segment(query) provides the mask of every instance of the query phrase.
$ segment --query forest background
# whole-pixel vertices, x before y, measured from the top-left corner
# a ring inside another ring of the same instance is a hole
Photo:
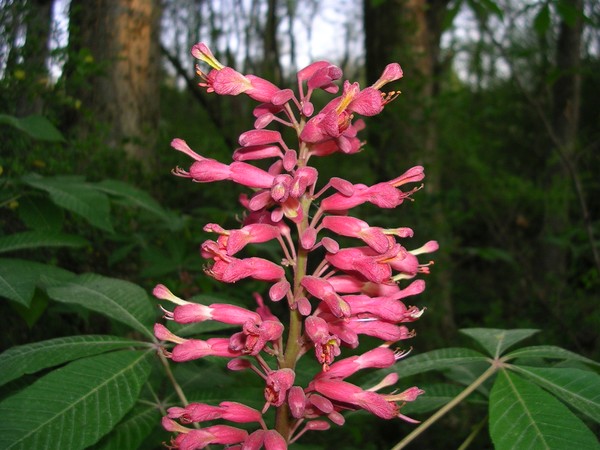
[[[181,137],[203,155],[227,162],[239,133],[251,127],[251,103],[245,98],[218,98],[199,91],[189,48],[198,41],[208,42],[220,60],[244,73],[253,73],[290,87],[297,70],[315,59],[327,59],[344,69],[345,78],[367,85],[376,80],[386,63],[399,61],[406,74],[399,84],[402,94],[375,120],[368,121],[365,151],[355,156],[325,160],[318,167],[323,174],[369,184],[393,178],[416,164],[425,165],[427,182],[415,201],[390,214],[365,207],[362,216],[378,226],[406,226],[416,229],[415,247],[434,237],[441,243],[421,306],[428,308],[411,343],[415,354],[464,340],[457,330],[468,327],[542,329],[533,342],[559,345],[596,360],[600,358],[600,262],[598,237],[600,225],[600,4],[590,0],[378,0],[321,2],[310,0],[102,0],[95,1],[1,0],[0,16],[1,239],[41,226],[37,218],[44,216],[44,227],[83,238],[9,247],[10,255],[53,264],[76,273],[93,272],[132,281],[150,290],[158,281],[169,285],[175,293],[231,296],[247,302],[256,285],[240,282],[226,292],[203,273],[197,246],[206,238],[201,227],[206,223],[236,224],[237,189],[183,182],[169,173],[171,168],[188,162],[168,146],[172,138]],[[13,301],[0,301],[0,312],[5,319],[0,336],[0,349],[58,336],[106,332],[119,325],[69,305],[54,303],[37,290],[28,309]],[[93,211],[84,212],[51,204],[52,188],[40,178],[70,184],[73,194],[89,183],[117,180],[146,192],[161,205],[161,218],[141,213],[122,197],[105,204],[92,195]],[[464,411],[448,417],[444,426],[466,428]]]

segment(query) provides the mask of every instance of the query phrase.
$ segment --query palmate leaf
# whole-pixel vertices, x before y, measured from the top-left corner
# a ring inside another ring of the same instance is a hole
[[[6,259],[0,258],[0,295],[23,305],[29,307],[35,291],[36,286],[38,286],[55,282],[64,283],[76,276],[72,273],[60,268],[32,261],[17,259]]]
[[[551,392],[574,408],[596,421],[600,423],[600,375],[594,372],[570,368],[543,368],[520,366],[514,365],[512,368]]]
[[[519,342],[531,336],[539,331],[535,329],[518,329],[510,330],[486,328],[470,328],[459,330],[460,332],[469,336],[479,343],[492,357],[497,358],[503,354],[506,349]]]
[[[490,395],[489,412],[490,434],[496,450],[533,449],[563,450],[580,449],[592,450],[600,449],[600,445],[593,434],[578,417],[573,414],[567,407],[550,394],[534,384],[509,371],[501,370],[496,379]]]
[[[161,414],[158,408],[154,405],[142,404],[138,404],[133,408],[115,428],[95,445],[90,448],[90,450],[133,450],[138,448],[143,441],[157,426],[160,422]]]
[[[81,177],[73,177],[65,176],[48,178],[33,174],[22,178],[23,182],[31,186],[48,192],[52,201],[57,205],[74,213],[81,216],[92,225],[106,231],[112,232],[113,228],[110,219],[110,205],[109,200],[106,194],[98,190],[93,184],[85,182]]]
[[[36,249],[40,247],[81,247],[89,244],[88,240],[76,235],[70,235],[62,233],[45,231],[28,231],[0,237],[0,253],[26,249]]]
[[[554,359],[578,361],[589,365],[600,366],[600,363],[573,352],[556,346],[543,345],[541,346],[535,346],[520,348],[505,355],[505,360],[512,360],[518,358],[539,358]]]
[[[93,444],[114,427],[134,404],[139,395],[141,387],[148,377],[150,370],[149,358],[153,355],[153,351],[118,351],[75,361],[50,373],[23,390],[0,403],[0,448],[7,450],[23,449],[68,450],[83,449]]]
[[[132,340],[113,336],[93,335],[58,338],[14,347],[0,354],[0,386],[25,374],[32,374],[40,370],[59,365],[73,360],[123,348],[139,346],[147,344]]]
[[[98,312],[125,324],[153,339],[152,325],[156,317],[156,310],[150,301],[146,292],[139,286],[123,280],[105,277],[95,274],[84,274],[61,286],[49,288],[47,292],[51,299],[62,302],[81,305],[90,310]]]
[[[406,358],[400,361],[393,366],[393,370],[398,373],[400,377],[405,377],[433,370],[443,370],[459,365],[476,362],[487,362],[488,358],[479,352],[465,348],[445,348]]]

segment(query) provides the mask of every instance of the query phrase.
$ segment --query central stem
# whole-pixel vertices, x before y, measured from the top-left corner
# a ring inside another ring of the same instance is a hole
[[[308,227],[308,216],[311,200],[304,195],[301,200],[303,217],[297,228],[298,230],[298,242],[297,255],[294,268],[294,274],[293,295],[296,308],[290,310],[290,315],[287,340],[283,359],[280,363],[280,369],[287,368],[294,370],[302,345],[301,339],[302,335],[302,316],[299,312],[297,306],[297,302],[300,297],[304,296],[304,290],[301,284],[302,280],[306,275],[308,256],[308,250],[304,249],[300,243],[300,238],[302,234]],[[290,437],[290,416],[287,402],[277,408],[276,419],[276,431],[288,441]]]

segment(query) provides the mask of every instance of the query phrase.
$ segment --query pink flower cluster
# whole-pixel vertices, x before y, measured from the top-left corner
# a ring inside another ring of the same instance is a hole
[[[403,191],[404,186],[424,179],[423,167],[415,166],[393,180],[368,186],[333,177],[318,188],[318,170],[308,165],[309,159],[338,152],[352,154],[361,150],[364,143],[356,136],[365,123],[354,115],[374,116],[398,94],[381,92],[381,87],[402,77],[400,65],[390,63],[376,83],[361,90],[358,83],[343,82],[342,92],[317,113],[310,98],[316,89],[337,95],[341,69],[323,60],[298,71],[298,90],[282,89],[255,75],[244,75],[220,63],[203,43],[193,46],[192,55],[212,67],[208,74],[198,69],[203,88],[220,95],[244,94],[261,103],[254,108],[255,128],[242,134],[230,165],[197,154],[182,139],[173,139],[172,146],[195,160],[187,171],[176,167],[174,174],[200,183],[228,180],[253,190],[239,199],[246,211],[239,229],[226,230],[217,224],[207,224],[204,230],[217,236],[201,245],[201,255],[209,261],[205,274],[228,284],[247,278],[269,282],[268,298],[275,303],[285,299],[289,312],[287,327],[272,312],[257,293],[255,310],[219,303],[205,305],[180,299],[162,285],[155,286],[154,295],[175,305],[172,310],[164,309],[166,318],[182,324],[211,320],[241,327],[230,338],[186,339],[173,334],[162,323],[154,326],[157,339],[176,344],[163,352],[176,363],[211,356],[227,358],[230,371],[251,370],[264,380],[264,406],[260,411],[236,402],[223,402],[218,405],[196,403],[170,408],[162,423],[165,429],[176,433],[169,448],[200,449],[212,444],[222,444],[233,450],[284,449],[309,430],[324,430],[344,423],[344,411],[363,409],[384,419],[398,418],[415,422],[401,413],[402,404],[413,400],[423,392],[415,387],[386,394],[379,392],[397,383],[398,376],[393,372],[367,390],[345,380],[359,370],[389,368],[407,353],[390,347],[415,334],[405,325],[418,319],[424,311],[401,301],[426,289],[423,279],[411,280],[420,273],[428,273],[431,262],[420,263],[416,256],[437,250],[435,240],[409,251],[400,242],[413,236],[411,228],[381,228],[349,215],[352,209],[367,202],[382,208],[395,208],[421,186]],[[275,241],[281,246],[281,261],[275,262],[258,257],[243,257],[246,245]],[[296,383],[296,364],[304,355],[313,355],[322,368],[305,387]],[[357,356],[342,358],[342,348],[357,348],[362,334],[383,340],[382,345]],[[297,140],[292,149],[278,131],[265,129],[274,122],[295,130]],[[277,408],[275,425],[269,428],[262,415],[270,408]],[[241,424],[256,423],[255,432],[229,425],[213,424],[215,420]],[[357,246],[341,248],[337,237],[357,239]],[[247,162],[271,159],[271,166],[265,170]]]

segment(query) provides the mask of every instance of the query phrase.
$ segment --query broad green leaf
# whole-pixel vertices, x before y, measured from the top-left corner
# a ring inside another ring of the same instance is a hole
[[[48,308],[49,299],[45,293],[38,289],[36,289],[29,305],[25,307],[23,304],[12,302],[10,306],[25,322],[30,330],[34,326]]]
[[[489,358],[478,352],[470,349],[462,348],[446,348],[428,352],[414,356],[410,356],[400,361],[393,366],[393,370],[398,373],[400,377],[405,377],[424,372],[435,370],[442,370],[454,367],[459,365],[476,362],[487,362]]]
[[[534,384],[517,375],[502,369],[497,377],[491,392],[489,408],[489,422],[490,434],[496,450],[533,449],[563,450],[582,449],[591,450],[600,448],[600,444],[593,434],[578,417],[573,414],[567,407],[550,394]]]
[[[65,282],[76,276],[70,272],[53,266],[31,261],[16,259],[8,259],[0,258],[0,295],[28,307],[30,304],[34,294],[36,286],[42,285],[45,280],[56,280],[60,282]]]
[[[460,332],[469,336],[479,343],[492,357],[497,358],[501,356],[506,349],[540,331],[535,329],[518,329],[510,330],[486,328],[471,328],[469,329],[461,329]]]
[[[138,346],[142,343],[131,340],[113,336],[91,335],[59,338],[13,347],[0,354],[0,386],[25,374],[32,374],[40,370],[59,365],[73,360],[123,348]]]
[[[545,346],[534,346],[521,348],[513,351],[505,355],[506,360],[510,360],[518,358],[543,358],[552,359],[573,360],[596,366],[600,366],[600,362],[597,362],[578,354],[556,346],[543,345]]]
[[[70,177],[66,176],[58,177],[44,177],[33,174],[22,177],[23,182],[31,186],[48,192],[52,201],[57,205],[81,216],[92,225],[106,231],[112,232],[113,228],[110,219],[110,205],[109,200],[106,194],[97,190],[93,184],[86,182],[79,177]]]
[[[34,139],[53,142],[61,142],[65,140],[63,136],[57,128],[45,117],[38,115],[32,115],[22,118],[18,118],[10,115],[0,114],[0,124],[7,124],[24,132]]]
[[[73,450],[83,449],[93,444],[112,429],[133,406],[139,395],[142,386],[149,376],[150,366],[148,359],[154,353],[150,351],[118,351],[75,361],[50,373],[23,390],[0,403],[0,448],[7,450],[14,450],[18,449]]]
[[[36,230],[56,231],[60,231],[64,220],[64,210],[58,207],[53,203],[48,201],[48,199],[45,195],[41,196],[34,196],[30,195],[21,198],[19,201],[18,213],[19,217],[28,228]]]
[[[540,9],[536,15],[533,22],[535,31],[541,35],[545,34],[549,27],[551,22],[549,3],[545,3]]]
[[[146,192],[129,184],[119,181],[108,179],[95,184],[98,189],[108,194],[119,197],[132,206],[138,207],[151,213],[162,220],[172,230],[180,229],[182,225],[180,218],[173,213],[166,210]]]
[[[156,310],[150,301],[146,292],[139,286],[123,280],[105,277],[95,274],[84,274],[61,286],[49,288],[48,293],[49,297],[57,301],[81,305],[88,309],[98,312],[128,325],[147,336],[153,339],[152,325],[156,317]]]
[[[592,419],[600,423],[600,376],[596,372],[567,368],[541,368],[521,366],[515,366],[511,368],[520,373],[525,375],[540,386],[548,390],[568,404],[573,408],[578,410]]]
[[[133,450],[138,448],[143,441],[157,426],[160,422],[161,414],[158,408],[153,405],[139,404],[134,407],[112,431],[91,448],[91,450]]]
[[[0,237],[0,253],[28,249],[36,249],[40,247],[81,247],[90,244],[87,240],[79,236],[47,231],[28,231],[24,232],[12,234]]]

